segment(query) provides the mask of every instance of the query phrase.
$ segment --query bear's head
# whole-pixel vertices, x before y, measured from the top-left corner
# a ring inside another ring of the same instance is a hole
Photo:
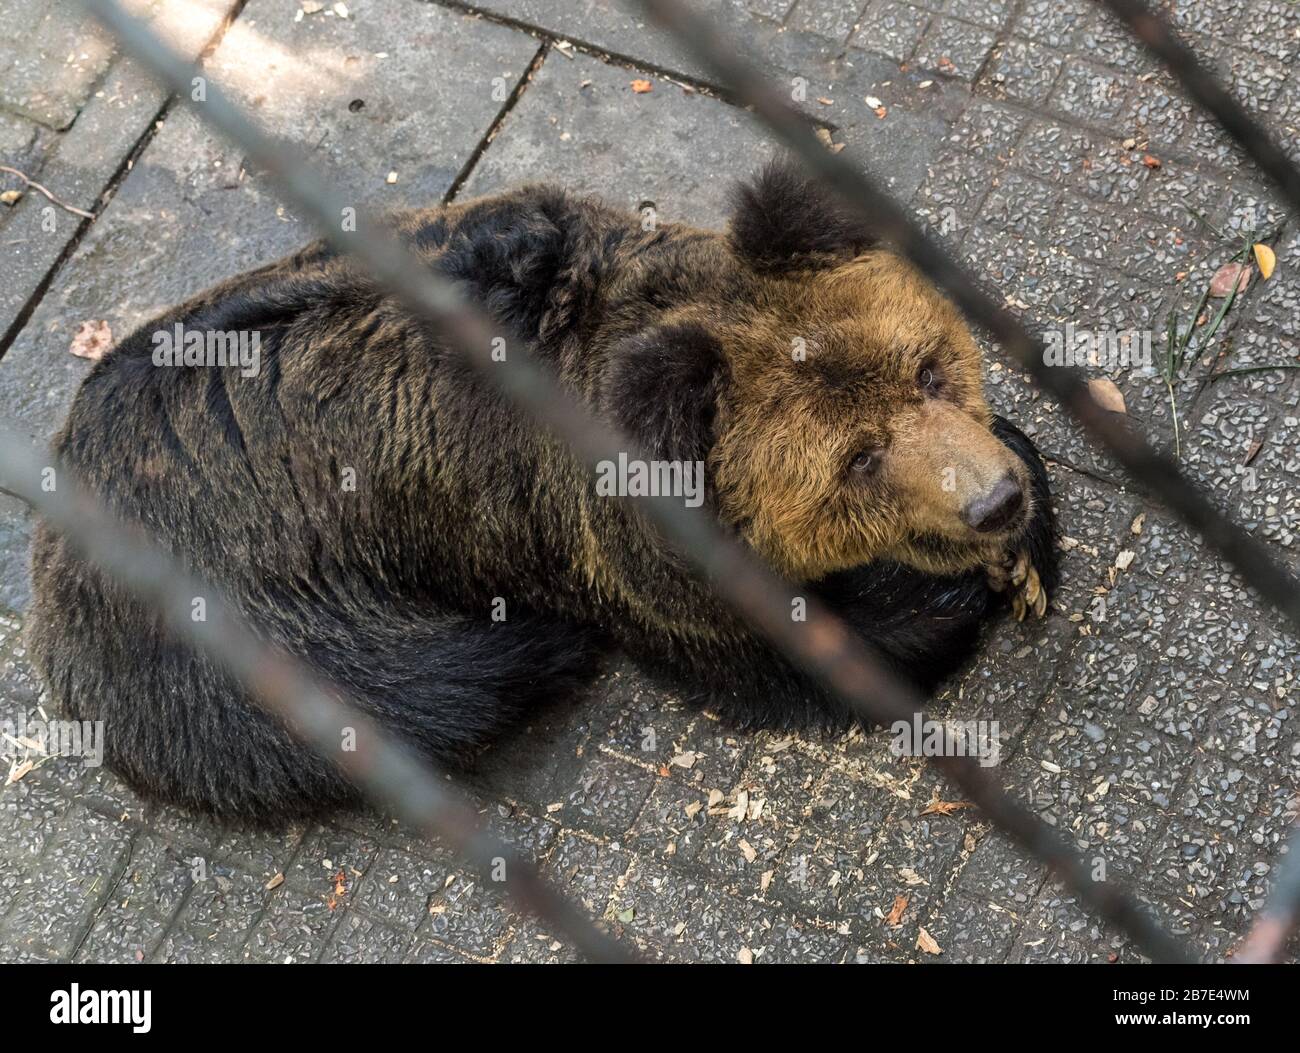
[[[863,224],[787,163],[777,162],[740,189],[725,246],[729,279],[705,282],[707,290],[727,290],[723,298],[685,305],[623,347],[609,396],[619,405],[615,415],[658,458],[703,461],[717,514],[777,570],[794,580],[809,581],[875,560],[890,559],[938,574],[957,573],[997,559],[1031,519],[1031,490],[1027,468],[991,431],[992,415],[982,393],[980,351],[956,309],[908,262],[876,245]]]

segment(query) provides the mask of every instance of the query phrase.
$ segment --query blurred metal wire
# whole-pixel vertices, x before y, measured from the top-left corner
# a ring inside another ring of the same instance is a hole
[[[123,525],[80,485],[72,472],[37,450],[9,428],[0,428],[0,485],[33,506],[87,558],[160,613],[171,630],[226,668],[300,739],[337,767],[371,800],[428,836],[439,836],[483,874],[504,874],[503,888],[520,906],[546,920],[588,957],[601,962],[630,961],[627,950],[593,925],[589,918],[541,880],[532,864],[483,828],[476,813],[441,773],[349,702],[342,691],[251,631],[219,589],[187,572],[140,531]],[[192,600],[199,595],[205,599],[205,620],[197,621],[190,616]],[[340,749],[344,728],[354,729],[356,750]],[[48,468],[54,468],[54,489],[44,486]]]
[[[1143,0],[1094,0],[1098,4],[1120,19],[1141,42],[1164,63],[1193,101],[1208,111],[1278,187],[1300,217],[1300,170],[1273,138],[1223,86],[1178,37],[1168,22]]]
[[[492,343],[503,335],[444,282],[437,281],[390,238],[361,224],[356,232],[344,232],[339,219],[351,204],[334,194],[290,151],[268,139],[210,83],[198,111],[242,147],[251,162],[278,181],[292,205],[314,221],[341,250],[353,254],[416,312],[443,328],[450,341],[541,423],[562,436],[589,465],[624,451],[636,456],[635,446],[592,420],[527,353],[508,354],[503,362],[492,356]],[[789,590],[740,547],[726,540],[706,516],[670,502],[641,500],[639,507],[684,551],[709,582],[791,658],[817,676],[865,717],[883,723],[910,719],[923,703],[915,690],[888,674],[847,627],[813,603],[803,624],[790,620]],[[1157,959],[1187,960],[1187,951],[1166,936],[1122,889],[1092,879],[1089,869],[1060,836],[1004,794],[972,757],[948,756],[933,759],[1000,826],[1050,864],[1100,914],[1127,932],[1142,949]],[[173,54],[111,0],[83,0],[88,8],[117,34],[129,50],[183,98],[190,98],[191,80],[199,71]],[[1114,441],[1108,422],[1085,392],[1081,415]],[[1189,520],[1217,530],[1214,511],[1191,502]],[[1231,550],[1249,540],[1234,535],[1230,524],[1220,546]],[[860,177],[847,167],[831,180],[839,188],[846,172],[850,191]],[[1018,326],[989,303],[997,327]],[[809,143],[817,143],[801,117],[796,118]],[[898,213],[897,232],[907,233],[907,220]],[[918,262],[925,266],[926,253],[913,246]],[[817,146],[819,158],[834,157]]]
[[[1300,923],[1300,824],[1298,824],[1288,843],[1287,852],[1277,868],[1270,897],[1246,938],[1233,956],[1232,961],[1243,964],[1264,964],[1281,962],[1284,957],[1288,940]]]

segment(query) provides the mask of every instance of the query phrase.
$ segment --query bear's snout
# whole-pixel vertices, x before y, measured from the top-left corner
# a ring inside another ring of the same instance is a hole
[[[1023,487],[1013,476],[1006,474],[991,489],[968,502],[959,513],[961,520],[978,533],[993,533],[1003,530],[1017,520],[1023,509],[1025,501]]]

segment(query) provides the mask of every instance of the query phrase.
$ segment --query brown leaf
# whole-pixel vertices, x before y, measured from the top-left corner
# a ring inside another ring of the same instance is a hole
[[[917,948],[928,954],[935,955],[941,954],[942,950],[938,944],[924,927],[920,927],[918,933],[916,944]]]
[[[957,810],[970,807],[972,803],[961,801],[945,801],[936,798],[930,802],[923,811],[919,813],[919,817],[935,814],[946,816]]]
[[[1246,290],[1254,270],[1248,265],[1231,261],[1219,268],[1214,275],[1210,284],[1210,296],[1216,298],[1224,298],[1232,294],[1234,287],[1239,295]]]
[[[643,79],[635,79],[631,81],[632,92],[640,94],[652,92],[653,88],[653,82]]]
[[[5,785],[10,785],[19,781],[34,769],[35,763],[29,760],[23,762],[15,767],[8,775]]]
[[[284,883],[285,879],[285,875],[281,872],[278,872],[264,886],[266,890],[274,890]]]
[[[1150,154],[1144,154],[1142,163],[1150,169],[1160,169],[1163,163],[1157,158]]]
[[[901,922],[902,916],[909,904],[908,896],[898,895],[895,900],[891,909],[885,920],[887,925],[893,927],[897,927]]]
[[[111,328],[106,320],[84,321],[74,336],[69,349],[72,354],[93,361],[99,361],[112,346],[112,337]]]
[[[1088,381],[1088,389],[1092,397],[1103,409],[1122,414],[1126,414],[1126,404],[1122,393],[1115,383],[1107,378],[1094,378]]]
[[[1248,449],[1242,462],[1242,466],[1249,466],[1261,450],[1264,444],[1264,440],[1256,439]]]

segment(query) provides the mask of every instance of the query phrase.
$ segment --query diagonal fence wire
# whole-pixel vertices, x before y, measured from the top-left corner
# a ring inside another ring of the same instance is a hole
[[[337,196],[291,150],[267,137],[209,81],[203,102],[194,101],[189,90],[196,68],[176,55],[112,0],[82,0],[86,7],[113,32],[130,52],[244,151],[250,161],[273,178],[290,204],[312,220],[340,250],[353,256],[419,316],[440,327],[448,342],[538,422],[564,439],[578,458],[589,465],[616,459],[620,452],[640,458],[638,446],[596,420],[526,352],[494,356],[493,345],[502,334],[449,283],[439,279],[392,238],[361,223],[346,232],[338,219],[350,204]],[[806,598],[805,621],[797,623],[790,617],[791,595],[788,586],[738,544],[725,536],[704,510],[693,510],[669,499],[638,499],[637,506],[687,558],[704,580],[796,664],[813,675],[863,718],[876,723],[910,722],[925,705],[919,692],[887,670],[867,644],[812,598]],[[1170,938],[1126,891],[1112,883],[1094,881],[1090,868],[1061,835],[1003,792],[994,779],[948,733],[946,755],[931,759],[995,824],[1057,872],[1088,906],[1128,935],[1139,948],[1156,960],[1187,961],[1191,956],[1180,943]]]
[[[1246,938],[1233,955],[1233,962],[1243,964],[1265,964],[1281,962],[1285,954],[1287,941],[1300,923],[1300,823],[1289,839],[1286,855],[1277,870],[1272,891]]]
[[[1300,214],[1300,170],[1275,140],[1219,82],[1215,76],[1177,36],[1166,19],[1158,14],[1143,0],[1093,0],[1114,15],[1167,67],[1191,99],[1211,114],[1259,167],[1278,187],[1294,209]]]
[[[300,739],[337,766],[370,799],[427,836],[437,835],[481,871],[503,873],[506,890],[522,908],[547,920],[588,958],[611,963],[631,960],[623,946],[595,927],[585,914],[551,888],[511,847],[483,828],[474,810],[423,757],[406,747],[347,700],[342,691],[251,631],[219,589],[187,572],[140,531],[122,524],[79,484],[73,473],[35,450],[13,430],[0,427],[0,480],[6,489],[36,508],[87,558],[160,613],[167,627],[227,669]],[[205,598],[205,619],[197,621],[190,616],[191,602],[197,595]],[[356,750],[340,748],[345,727],[355,732]]]
[[[1190,98],[1211,114],[1254,163],[1275,184],[1288,204],[1300,215],[1300,168],[1246,109],[1179,38],[1168,23],[1143,0],[1095,0],[1102,7],[1119,19],[1167,68]],[[1273,893],[1241,951],[1234,957],[1235,961],[1278,961],[1284,954],[1287,937],[1300,926],[1300,826],[1290,840],[1289,852],[1275,880]]]

